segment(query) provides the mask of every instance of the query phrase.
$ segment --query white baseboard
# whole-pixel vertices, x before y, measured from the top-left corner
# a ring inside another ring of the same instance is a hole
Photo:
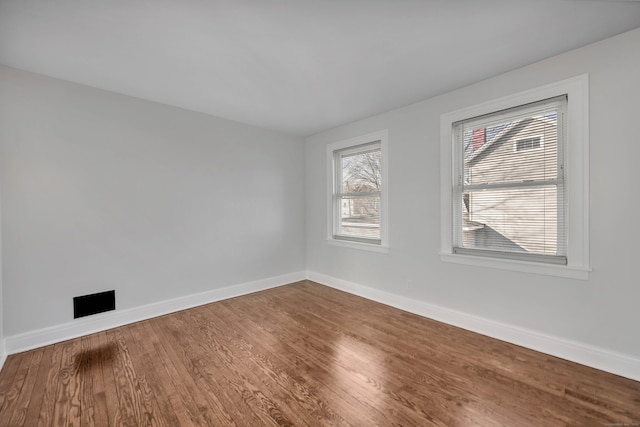
[[[491,320],[409,298],[322,274],[309,271],[306,276],[309,280],[378,302],[432,319],[491,337],[597,369],[635,380],[640,382],[640,358],[541,333],[531,330]]]
[[[0,371],[2,368],[6,360],[7,356],[5,348],[5,344],[4,340],[0,340]]]
[[[177,298],[119,311],[113,311],[75,320],[71,322],[21,334],[6,337],[3,343],[7,354],[13,354],[97,332],[186,309],[214,302],[260,291],[296,282],[306,278],[306,272],[302,271],[269,278]]]
[[[0,370],[9,354],[13,354],[124,325],[205,304],[285,285],[306,279],[406,311],[554,356],[638,381],[640,381],[640,358],[541,333],[531,330],[491,320],[409,298],[319,273],[309,271],[292,273],[177,298],[130,309],[105,313],[34,331],[6,337],[4,341],[0,341]]]

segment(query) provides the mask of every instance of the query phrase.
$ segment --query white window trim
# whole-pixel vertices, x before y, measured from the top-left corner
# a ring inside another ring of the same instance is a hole
[[[555,83],[536,88],[441,115],[441,252],[441,260],[448,262],[569,278],[588,280],[591,269],[589,265],[589,168],[588,75],[584,74]],[[568,262],[566,266],[456,254],[452,250],[453,231],[452,216],[453,160],[454,162],[452,130],[455,122],[567,94],[568,96],[568,112],[566,132],[567,156],[565,163],[568,192],[567,207],[567,256]]]
[[[373,133],[333,143],[327,145],[327,158],[326,162],[327,166],[327,197],[326,201],[327,207],[327,242],[331,245],[377,252],[385,253],[389,252],[388,229],[388,190],[389,186],[388,161],[388,130],[382,130]],[[381,208],[380,229],[380,244],[373,243],[359,242],[339,239],[335,239],[333,233],[335,221],[336,220],[333,207],[333,197],[335,173],[334,168],[334,151],[369,143],[380,141],[381,153],[381,163],[382,185],[380,197]]]

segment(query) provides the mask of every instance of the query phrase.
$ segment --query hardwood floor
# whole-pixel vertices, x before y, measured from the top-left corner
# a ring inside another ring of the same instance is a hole
[[[310,282],[302,282],[195,308],[8,357],[0,376],[0,426],[259,426],[264,425],[335,426],[581,426],[640,425],[640,383],[569,362],[437,322]]]

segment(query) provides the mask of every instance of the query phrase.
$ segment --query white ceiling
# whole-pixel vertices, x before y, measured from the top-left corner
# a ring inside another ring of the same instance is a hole
[[[437,95],[640,26],[640,2],[605,0],[0,0],[0,64],[293,134],[306,135]]]

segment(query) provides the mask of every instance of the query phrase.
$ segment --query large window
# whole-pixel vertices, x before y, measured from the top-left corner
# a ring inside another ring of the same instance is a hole
[[[556,98],[454,123],[454,169],[453,224],[454,228],[453,249],[456,253],[562,264],[566,264],[565,200],[564,168],[566,95]],[[545,143],[543,148],[540,142],[544,137]]]
[[[443,115],[441,119],[442,213],[441,259],[447,261],[584,279],[588,278],[588,116],[587,76],[582,76]]]
[[[386,161],[386,131],[332,144],[328,148],[328,153],[330,198],[328,202],[330,208],[329,238],[330,242],[358,247],[373,246],[379,248],[386,248],[386,175],[385,171]]]

